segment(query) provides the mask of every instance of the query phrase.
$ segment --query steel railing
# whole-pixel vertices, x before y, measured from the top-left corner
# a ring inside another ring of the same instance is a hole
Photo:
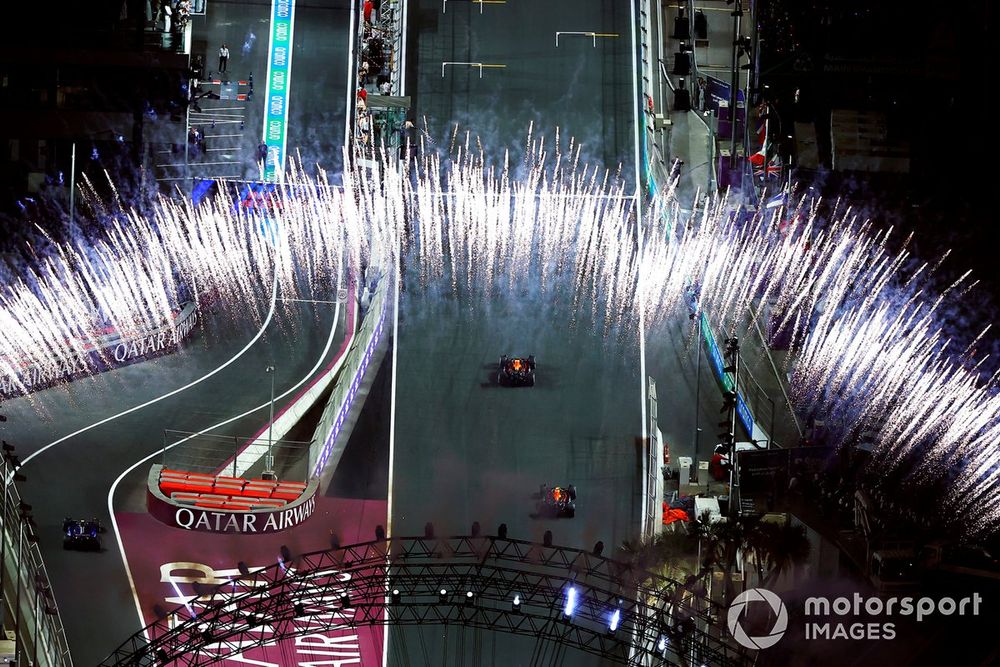
[[[382,275],[370,295],[371,300],[349,350],[340,369],[331,394],[313,436],[309,459],[310,474],[314,476],[322,474],[330,462],[339,435],[346,423],[355,398],[368,367],[385,332],[388,308],[387,293],[392,282],[390,275]],[[362,286],[360,300],[367,300],[369,292],[367,286]]]
[[[18,664],[33,664],[39,667],[73,667],[63,625],[37,540],[33,533],[31,519],[25,516],[25,510],[31,508],[21,498],[9,466],[5,462],[0,465],[0,481],[3,485],[3,497],[0,512],[0,538],[2,542],[2,558],[0,564],[0,611],[6,625],[14,625]]]

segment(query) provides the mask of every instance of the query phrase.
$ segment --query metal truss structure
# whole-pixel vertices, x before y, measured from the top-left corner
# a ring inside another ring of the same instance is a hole
[[[243,651],[282,639],[368,625],[390,626],[451,624],[547,639],[624,665],[699,664],[730,666],[749,664],[748,652],[722,638],[713,626],[722,617],[721,610],[698,594],[697,589],[588,551],[498,537],[476,535],[452,537],[391,538],[292,557],[283,547],[284,556],[278,564],[252,573],[242,565],[240,578],[203,591],[200,604],[208,604],[196,617],[178,624],[170,613],[124,642],[102,665],[152,666],[174,664],[189,667],[214,664]]]

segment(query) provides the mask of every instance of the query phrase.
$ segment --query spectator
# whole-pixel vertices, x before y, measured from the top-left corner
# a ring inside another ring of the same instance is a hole
[[[227,70],[228,61],[229,57],[229,50],[225,43],[223,43],[219,50],[219,66],[218,71],[221,73],[225,73]]]
[[[417,146],[416,143],[416,127],[412,120],[406,120],[400,130],[400,157],[401,159],[415,155]]]
[[[179,32],[184,30],[190,18],[190,2],[187,0],[182,0],[175,5],[174,16],[175,29]]]
[[[374,6],[372,0],[365,0],[363,7],[363,13],[364,21],[367,25],[371,23]]]
[[[384,48],[383,40],[379,37],[374,37],[368,41],[364,51],[364,57],[370,62],[370,71],[377,73],[381,71],[385,63]]]
[[[391,95],[391,82],[387,80],[381,84],[380,89],[380,93],[386,96]]]
[[[357,93],[357,98],[361,104],[366,105],[367,101],[367,91],[364,87],[360,87]]]

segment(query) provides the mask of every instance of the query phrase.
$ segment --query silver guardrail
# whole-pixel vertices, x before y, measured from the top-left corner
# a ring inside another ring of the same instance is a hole
[[[405,73],[404,69],[405,57],[407,0],[386,0],[380,9],[382,16],[381,20],[383,24],[393,26],[390,52],[389,57],[390,81],[392,95],[404,95],[404,81]]]
[[[309,471],[313,477],[323,473],[331,461],[337,439],[346,423],[355,398],[368,367],[385,332],[388,305],[387,292],[393,281],[391,275],[382,274],[373,290],[369,291],[365,285],[360,291],[362,304],[370,298],[370,304],[366,309],[360,326],[345,357],[320,420],[315,430],[309,454]]]
[[[16,664],[44,667],[73,667],[63,625],[33,527],[34,523],[30,517],[30,506],[23,501],[16,486],[14,472],[5,451],[3,461],[0,465],[0,482],[3,486],[2,506],[0,510],[0,584],[0,616],[3,627],[14,626]]]

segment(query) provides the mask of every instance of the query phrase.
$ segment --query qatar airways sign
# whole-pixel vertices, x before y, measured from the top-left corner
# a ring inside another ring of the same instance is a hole
[[[157,333],[123,342],[114,345],[112,352],[115,361],[122,364],[159,352],[176,347],[180,341],[187,337],[197,324],[197,311],[192,310],[190,316],[180,322],[170,331],[161,331]]]
[[[257,511],[252,513],[173,506],[172,520],[166,524],[187,530],[220,533],[264,534],[278,532],[297,526],[312,515],[316,506],[316,498],[313,496],[295,506],[275,511],[265,512]]]
[[[158,330],[131,338],[107,337],[94,350],[65,357],[53,358],[49,364],[28,367],[17,371],[15,375],[7,374],[0,376],[0,397],[10,398],[35,392],[53,385],[126,365],[176,349],[180,343],[191,334],[198,322],[197,306],[189,302],[181,311],[173,323]]]
[[[385,592],[380,586],[371,587],[371,571],[358,567],[341,567],[326,559],[322,568],[300,573],[308,564],[298,556],[328,549],[331,532],[338,535],[342,544],[357,544],[370,540],[376,525],[386,525],[387,501],[337,498],[316,494],[314,517],[283,532],[262,534],[191,532],[168,526],[150,512],[115,512],[121,547],[125,555],[141,625],[156,624],[148,629],[148,637],[155,640],[172,627],[206,614],[206,609],[230,604],[255,606],[258,600],[251,595],[264,581],[281,581],[282,595],[261,600],[274,618],[285,618],[281,627],[266,623],[249,630],[240,613],[228,619],[217,617],[213,630],[220,636],[247,631],[241,639],[254,639],[253,645],[239,645],[235,634],[232,642],[204,641],[204,637],[191,636],[192,642],[173,646],[175,655],[198,648],[198,657],[223,667],[382,667],[383,628],[364,624],[364,618],[382,618]],[[276,563],[283,544],[292,551],[292,563]],[[252,576],[242,576],[236,561],[244,561]],[[187,524],[191,517],[183,512],[180,519]],[[214,525],[215,520],[210,510],[206,519]],[[271,568],[270,572],[255,576],[258,570]],[[216,587],[207,595],[203,587]],[[345,595],[349,596],[349,605],[342,604]],[[201,517],[198,510],[194,511],[194,521]],[[220,518],[220,529],[228,521]],[[159,617],[165,610],[168,619]]]
[[[279,625],[271,622],[247,631],[246,618],[240,613],[217,618],[211,629],[217,634],[236,638],[244,632],[243,643],[203,641],[195,637],[191,646],[208,663],[241,667],[338,667],[382,665],[380,650],[383,642],[373,634],[372,628],[363,626],[363,615],[354,607],[339,604],[343,596],[358,595],[351,573],[331,569],[299,575],[294,566],[287,570],[282,584],[283,596],[271,599],[268,609],[277,618],[287,614],[288,620]],[[151,629],[153,633],[167,625],[196,624],[199,616],[210,610],[217,610],[228,604],[234,609],[244,605],[254,609],[253,590],[263,581],[242,577],[238,569],[210,563],[205,558],[161,563],[155,590],[160,598],[155,602],[171,610],[168,623],[152,618],[159,626]],[[254,573],[274,566],[273,559],[261,554],[259,560],[251,561],[247,568]],[[199,595],[202,586],[215,587],[211,595]],[[306,614],[295,613],[295,606],[304,607]],[[380,595],[367,603],[382,604]],[[167,642],[168,649],[183,652]]]

